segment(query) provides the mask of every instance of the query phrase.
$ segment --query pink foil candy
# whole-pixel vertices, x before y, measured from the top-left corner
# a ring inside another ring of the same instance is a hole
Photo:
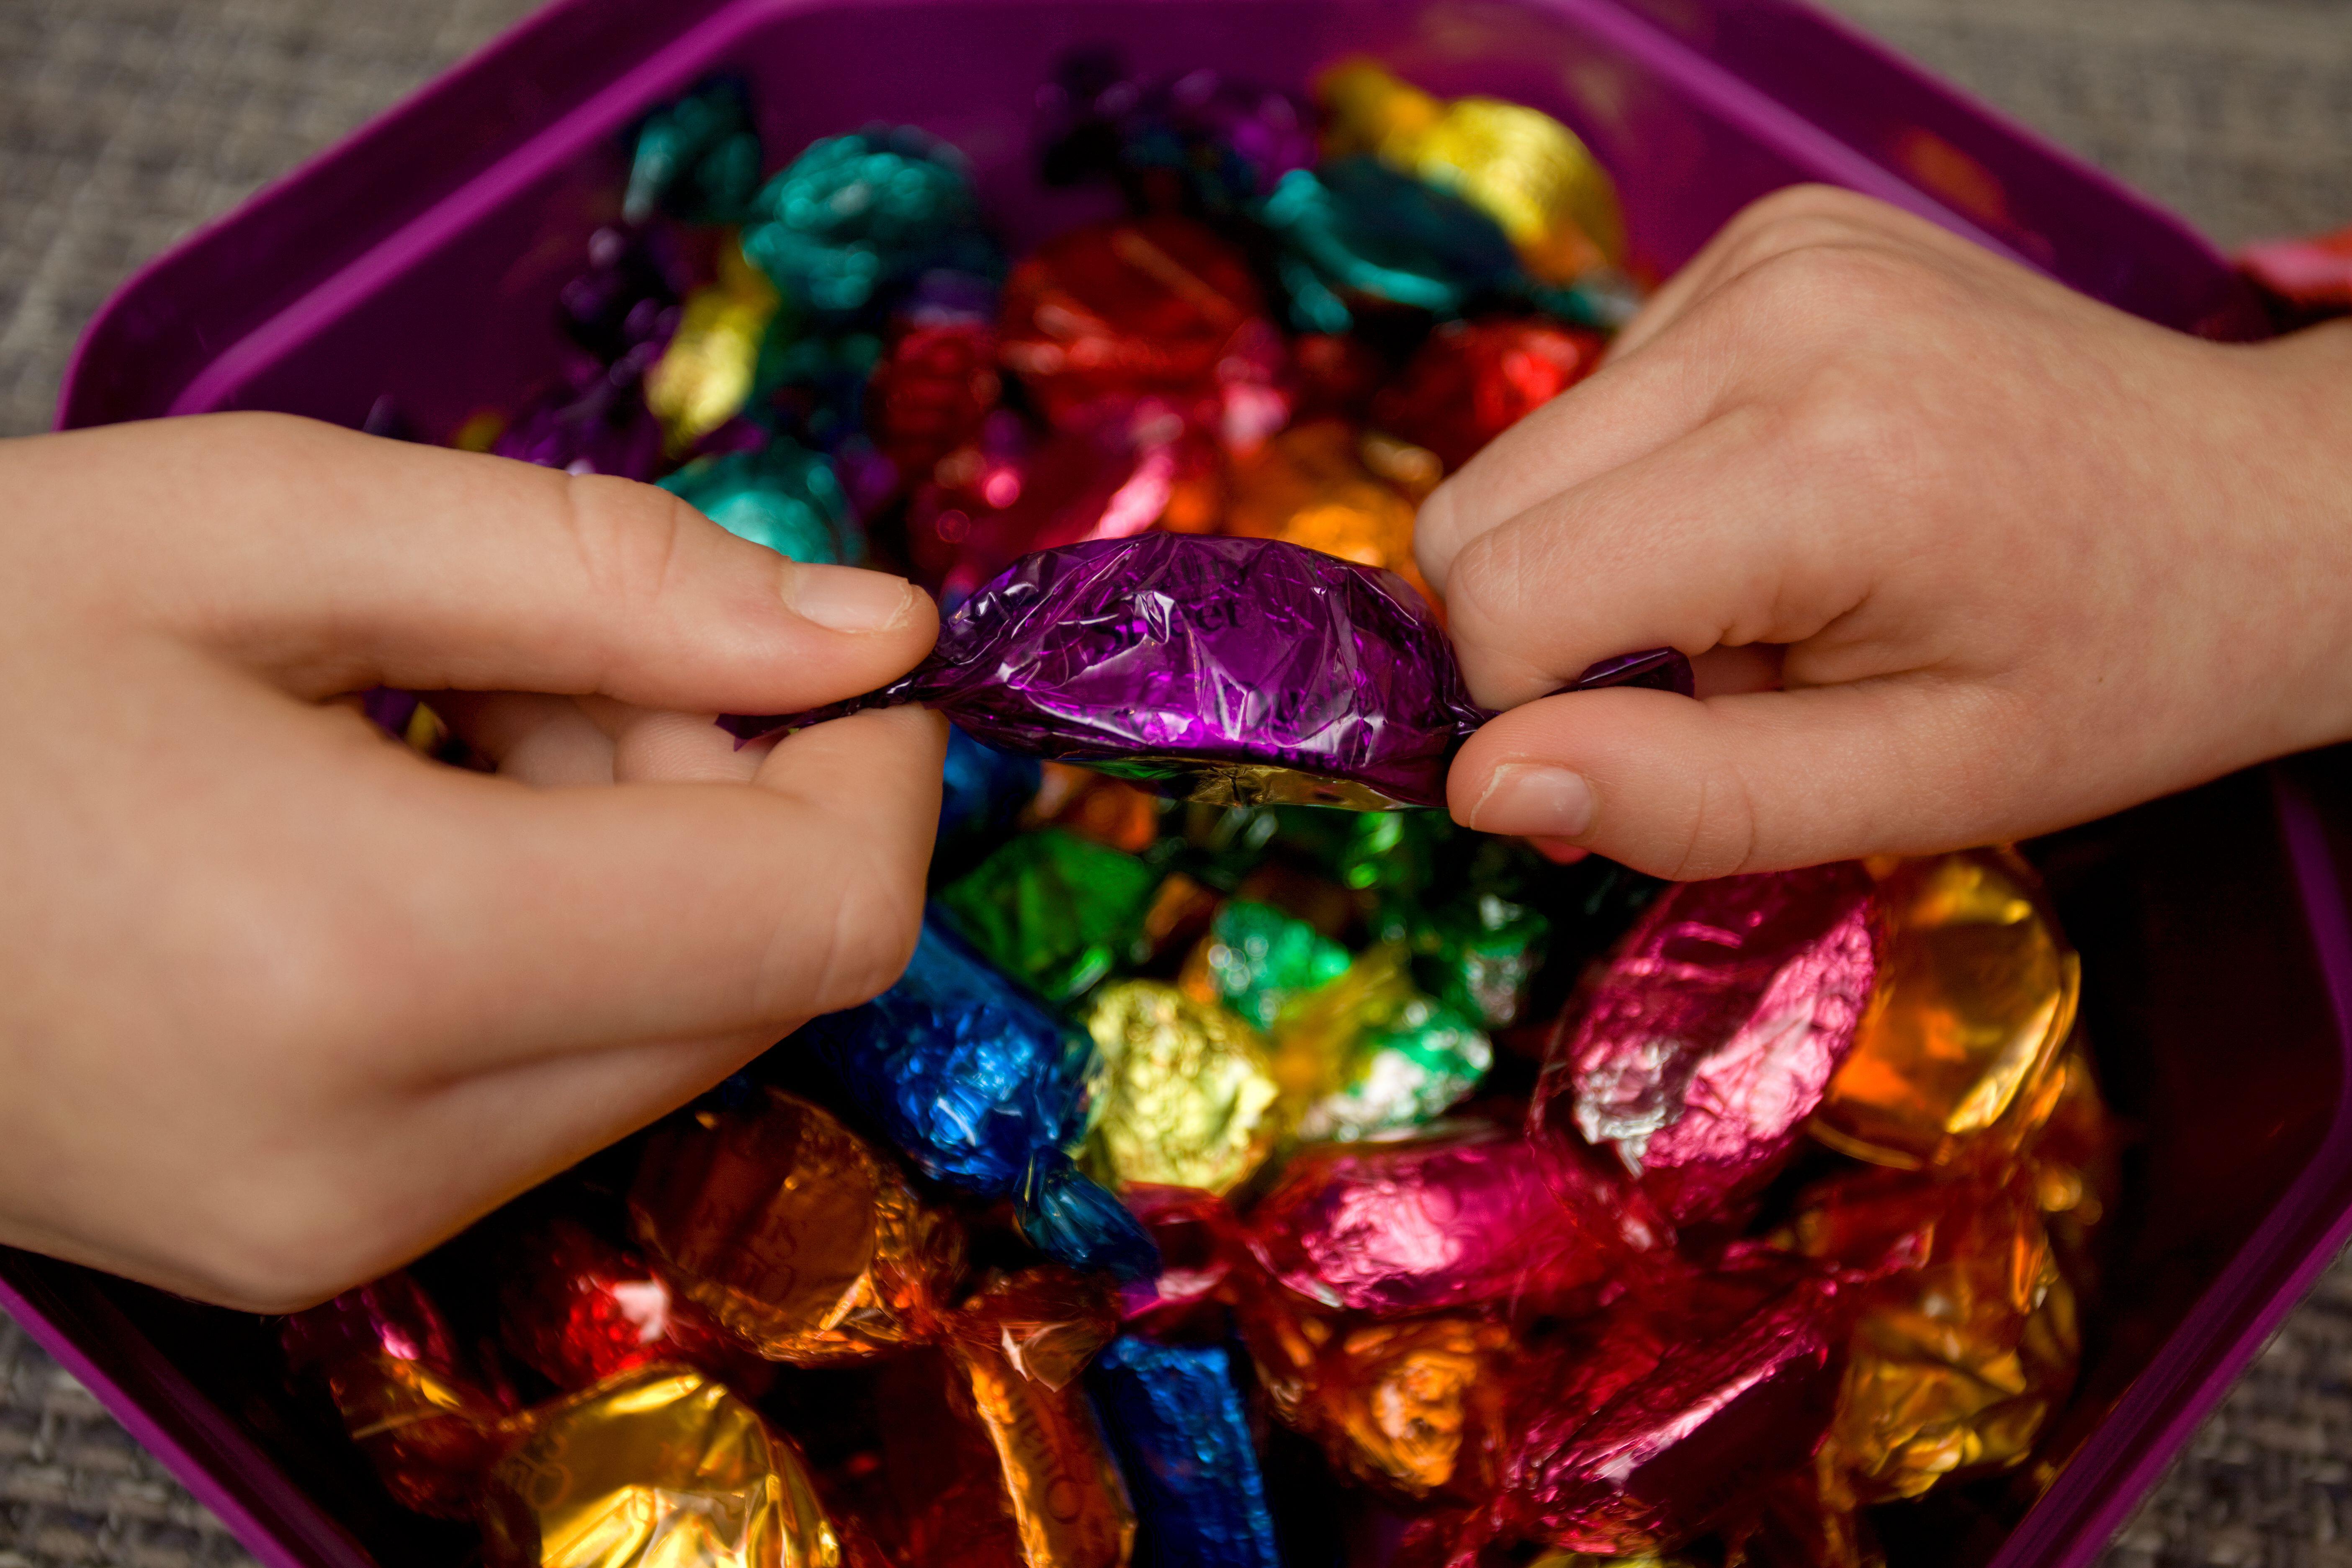
[[[1858,862],[1670,887],[1619,946],[1573,1033],[1556,1032],[1530,1112],[1530,1129],[1555,1146],[1580,1139],[1614,1152],[1643,1190],[1675,1223],[1730,1222],[1788,1158],[1835,1069],[1851,1049],[1877,972],[1870,876]]]

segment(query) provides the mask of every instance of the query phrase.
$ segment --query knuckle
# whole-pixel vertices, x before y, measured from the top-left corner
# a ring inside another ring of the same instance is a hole
[[[1754,866],[1759,836],[1755,798],[1737,769],[1701,774],[1696,797],[1670,869],[1663,873],[1672,881],[1702,880],[1740,874]]]
[[[687,502],[657,488],[604,476],[564,476],[560,519],[574,558],[592,592],[602,601],[625,607],[646,605],[660,598],[679,569],[681,556],[698,526],[710,527]]]

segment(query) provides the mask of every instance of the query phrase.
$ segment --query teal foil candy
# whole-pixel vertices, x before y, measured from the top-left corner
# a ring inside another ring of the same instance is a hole
[[[780,437],[758,450],[699,458],[658,482],[733,534],[803,563],[816,564],[857,563],[865,555],[863,536],[852,515],[846,497],[825,458]]]
[[[740,223],[759,186],[763,155],[740,88],[732,82],[713,83],[650,115],[638,132],[624,202],[623,216],[631,224],[643,224],[659,209],[691,223]]]
[[[1132,855],[1054,827],[1012,838],[970,872],[940,891],[938,900],[964,937],[991,961],[1053,1003],[1069,1002],[1086,993],[1128,959],[1141,932],[1160,874]]]
[[[1156,1568],[1281,1568],[1273,1521],[1244,1405],[1233,1375],[1231,1352],[1223,1345],[1167,1345],[1124,1334],[1101,1352],[1087,1372],[1086,1384],[1135,1504],[1143,1549],[1138,1558]]]
[[[1528,284],[1517,253],[1495,220],[1469,204],[1364,156],[1285,174],[1261,209],[1261,218],[1284,242],[1276,269],[1291,299],[1293,323],[1303,331],[1341,332],[1352,324],[1355,306],[1367,303],[1410,307],[1447,318],[1461,315],[1475,300],[1521,293]]]
[[[961,153],[917,130],[880,128],[817,141],[757,194],[743,250],[794,303],[824,315],[846,317],[864,310],[882,294],[934,267],[992,272],[990,246],[976,227],[977,204]]]
[[[1220,1002],[1263,1030],[1271,1028],[1284,1003],[1345,973],[1350,962],[1346,948],[1318,932],[1310,924],[1255,900],[1234,900],[1222,907],[1215,917],[1200,963],[1204,979]]]

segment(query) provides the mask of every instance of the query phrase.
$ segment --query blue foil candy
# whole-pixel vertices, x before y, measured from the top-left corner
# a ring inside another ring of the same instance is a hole
[[[939,838],[944,843],[974,834],[1010,828],[1019,811],[1034,797],[1042,784],[1042,764],[1033,758],[1016,756],[991,748],[951,725],[946,756]]]
[[[1076,1268],[1141,1277],[1159,1268],[1158,1250],[1133,1215],[1074,1168],[1069,1154],[1084,1135],[1098,1064],[1091,1042],[978,956],[932,911],[927,915],[915,954],[898,984],[866,1005],[810,1021],[800,1036],[892,1143],[932,1178],[984,1197],[1013,1199],[1024,1237],[1048,1255]]]
[[[1148,1552],[1138,1554],[1158,1568],[1280,1568],[1274,1525],[1246,1415],[1225,1346],[1166,1345],[1124,1334],[1101,1352],[1086,1373],[1087,1383],[1135,1505]]]

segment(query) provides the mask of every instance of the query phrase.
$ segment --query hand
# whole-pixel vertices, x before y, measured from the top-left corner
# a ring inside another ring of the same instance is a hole
[[[227,415],[0,444],[0,1239],[254,1310],[289,1310],[402,1263],[513,1194],[713,1084],[811,1015],[858,1003],[895,979],[917,936],[945,728],[917,709],[863,715],[738,753],[712,714],[789,710],[869,690],[916,664],[937,635],[929,600],[895,577],[793,563],[732,537],[657,489],[369,438],[278,416]],[[430,765],[331,699],[375,686],[547,694],[447,702],[513,777]]]
[[[1603,369],[1501,437],[1429,498],[1419,517],[1419,564],[1441,592],[1471,689],[1502,715],[1467,742],[1449,777],[1454,816],[1480,829],[1568,841],[1660,876],[1699,879],[1882,852],[1927,852],[2042,833],[2352,731],[2352,327],[2332,328],[2257,347],[2217,345],[2167,331],[2083,298],[1896,210],[1843,192],[1806,187],[1776,195],[1739,216],[1633,323]],[[1600,658],[1664,644],[1698,658],[1701,700],[1627,689],[1538,700]]]

